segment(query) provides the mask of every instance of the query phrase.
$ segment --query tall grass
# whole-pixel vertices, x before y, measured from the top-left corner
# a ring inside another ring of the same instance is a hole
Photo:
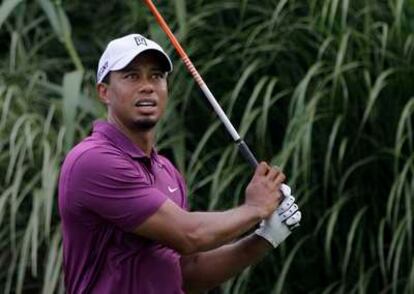
[[[301,226],[282,246],[271,253],[259,264],[248,269],[222,286],[221,293],[414,293],[413,217],[414,203],[414,106],[413,27],[414,5],[409,1],[398,0],[378,1],[297,0],[235,1],[181,1],[162,1],[158,4],[232,121],[259,158],[283,168],[302,208],[304,218]],[[94,74],[99,54],[109,39],[133,31],[144,32],[164,44],[175,59],[175,70],[170,79],[170,97],[166,114],[158,129],[158,148],[175,162],[187,180],[191,205],[195,209],[226,209],[242,201],[244,189],[252,172],[238,155],[228,136],[145,7],[137,1],[109,1],[99,6],[89,1],[24,1],[6,0],[0,6],[0,37],[2,44],[0,66],[0,259],[0,284],[5,293],[39,292],[46,293],[63,292],[60,222],[56,205],[56,185],[60,165],[67,150],[89,132],[92,120],[104,116],[104,110],[95,97]]]

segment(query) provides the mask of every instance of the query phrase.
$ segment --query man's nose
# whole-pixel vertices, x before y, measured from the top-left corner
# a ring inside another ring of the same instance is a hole
[[[145,93],[150,93],[154,91],[154,88],[151,79],[151,77],[143,77],[141,81],[142,83],[140,88],[140,92]]]

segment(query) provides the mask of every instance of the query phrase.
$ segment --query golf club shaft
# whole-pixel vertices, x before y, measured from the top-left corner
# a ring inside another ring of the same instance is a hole
[[[214,110],[217,114],[238,147],[240,152],[243,156],[253,168],[257,168],[258,162],[253,154],[247,145],[244,141],[240,136],[234,127],[210,90],[184,50],[170,29],[168,25],[151,0],[144,0],[146,4],[152,13],[163,30],[167,35],[173,45],[187,68],[212,106]]]

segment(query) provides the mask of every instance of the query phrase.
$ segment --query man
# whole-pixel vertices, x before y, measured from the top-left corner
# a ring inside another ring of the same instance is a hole
[[[97,75],[97,90],[100,98],[107,107],[107,121],[95,122],[92,134],[71,150],[62,167],[59,183],[59,208],[62,220],[65,283],[68,293],[180,293],[204,290],[218,285],[260,259],[264,254],[284,240],[290,233],[290,226],[298,225],[301,215],[288,188],[281,194],[281,185],[285,178],[282,172],[264,163],[260,164],[246,189],[244,203],[237,208],[220,212],[189,212],[185,185],[182,176],[166,158],[158,154],[155,148],[155,126],[163,113],[167,102],[167,74],[172,71],[172,64],[169,58],[158,44],[137,34],[133,34],[111,41],[100,59]],[[263,219],[267,219],[255,233],[234,242],[236,238],[253,228]]]

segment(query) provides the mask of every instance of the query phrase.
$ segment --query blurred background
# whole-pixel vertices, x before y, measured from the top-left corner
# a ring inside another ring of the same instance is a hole
[[[283,167],[304,215],[301,225],[287,241],[258,264],[248,269],[218,289],[219,293],[414,293],[413,215],[414,205],[414,1],[410,0],[191,0],[156,0],[156,4],[235,126],[259,159]],[[3,0],[0,7],[0,288],[3,293],[63,293],[60,221],[57,211],[57,181],[60,165],[67,151],[91,130],[91,121],[105,117],[105,108],[97,101],[94,84],[98,58],[109,40],[125,34],[139,32],[154,39],[164,46],[173,58],[175,69],[169,81],[170,94],[167,113],[158,130],[158,149],[173,161],[186,178],[192,210],[219,210],[233,207],[243,199],[243,193],[252,171],[239,155],[230,138],[142,1],[120,0],[95,1]]]

